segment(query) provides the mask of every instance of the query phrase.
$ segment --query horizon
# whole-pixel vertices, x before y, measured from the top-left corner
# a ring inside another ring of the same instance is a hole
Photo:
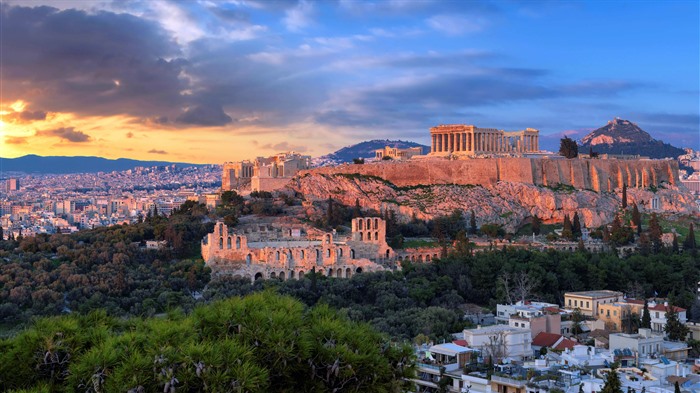
[[[378,139],[403,140],[429,145],[429,128],[438,124],[463,123],[509,130],[538,128],[542,140],[567,136],[578,139],[616,117],[631,120],[656,139],[678,147],[700,150],[700,4],[692,0],[667,3],[483,2],[392,1],[388,2],[262,2],[253,0],[232,2],[145,2],[5,0],[0,4],[3,88],[0,92],[0,142],[5,159],[28,155],[93,157],[202,164],[218,164],[291,150],[317,157],[363,141]]]

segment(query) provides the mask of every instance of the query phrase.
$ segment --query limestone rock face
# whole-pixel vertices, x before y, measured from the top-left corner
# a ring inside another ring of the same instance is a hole
[[[457,209],[463,211],[467,217],[473,209],[479,224],[486,223],[500,224],[508,231],[515,231],[528,218],[536,214],[546,223],[562,222],[566,214],[572,216],[577,211],[585,227],[596,227],[612,221],[621,204],[620,192],[596,192],[588,190],[554,189],[530,184],[502,181],[483,186],[459,185],[425,185],[398,187],[378,177],[353,174],[337,174],[309,173],[293,179],[287,187],[304,195],[307,200],[325,200],[329,197],[352,207],[357,199],[362,207],[379,210],[390,209],[395,211],[399,219],[408,220],[414,215],[421,219],[431,219],[437,216],[450,214]],[[694,206],[692,195],[669,185],[667,189],[659,189],[656,193],[643,189],[628,189],[628,203],[637,202],[641,211],[649,210],[652,198],[658,198],[661,209],[671,212],[692,213]]]

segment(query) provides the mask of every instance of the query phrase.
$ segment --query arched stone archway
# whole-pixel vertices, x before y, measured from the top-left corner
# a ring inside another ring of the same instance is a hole
[[[341,278],[342,278],[342,269],[340,268],[338,268],[336,273],[336,277]]]
[[[223,237],[220,237],[219,242],[219,249],[223,249]]]
[[[276,273],[275,272],[271,272],[270,274],[270,278],[273,279],[277,278],[276,277]]]
[[[355,269],[355,273],[362,273],[363,269],[360,267],[358,267]]]
[[[346,268],[345,273],[345,278],[350,278],[352,273],[352,270],[350,268]]]
[[[279,279],[282,281],[286,280],[285,279],[285,272],[283,271],[279,273]]]
[[[303,270],[299,272],[298,279],[303,279],[304,277],[304,272]]]
[[[254,279],[254,280],[258,280],[262,278],[263,277],[262,273],[259,272],[255,274]]]
[[[232,245],[231,237],[227,237],[227,249],[231,249]]]
[[[328,277],[332,277],[334,276],[334,272],[333,268],[330,268],[328,271]]]
[[[241,247],[241,239],[240,237],[236,237],[236,249],[240,249]]]

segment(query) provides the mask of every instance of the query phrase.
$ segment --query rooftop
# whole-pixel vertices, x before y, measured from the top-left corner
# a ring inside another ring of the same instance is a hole
[[[592,291],[569,292],[565,293],[565,296],[578,296],[582,297],[601,298],[620,296],[624,295],[620,292],[608,290],[594,290]]]

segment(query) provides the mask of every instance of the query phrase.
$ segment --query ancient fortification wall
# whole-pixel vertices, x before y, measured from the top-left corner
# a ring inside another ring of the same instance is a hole
[[[306,173],[335,174],[358,174],[379,177],[399,186],[431,185],[429,184],[489,185],[501,181],[514,182],[546,186],[569,185],[579,189],[588,189],[596,191],[610,191],[621,188],[625,184],[631,188],[645,188],[659,185],[663,182],[678,185],[678,163],[670,160],[560,159],[542,158],[478,158],[466,160],[448,160],[439,158],[393,162],[382,162],[359,165],[349,164],[333,167],[319,168],[300,172],[301,177]]]

